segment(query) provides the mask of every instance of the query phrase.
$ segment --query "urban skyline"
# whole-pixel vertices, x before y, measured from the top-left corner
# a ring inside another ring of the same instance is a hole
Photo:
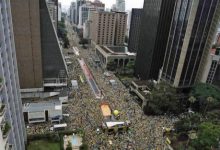
[[[125,10],[131,10],[133,8],[143,8],[143,6],[144,0],[134,0],[136,1],[132,0],[125,0],[125,4],[126,4]],[[59,3],[60,1],[63,7],[63,9],[62,7],[63,11],[67,11],[72,1],[73,2],[77,2],[73,0],[59,0]],[[116,0],[99,0],[104,3],[105,3],[107,9],[108,8],[110,9],[114,3],[115,4],[116,4]],[[91,0],[93,1],[95,0]]]
[[[103,150],[118,149],[137,149],[143,150],[148,149],[169,150],[174,149],[209,150],[220,149],[220,23],[220,0],[79,0],[0,0],[0,150],[46,150],[99,149]]]

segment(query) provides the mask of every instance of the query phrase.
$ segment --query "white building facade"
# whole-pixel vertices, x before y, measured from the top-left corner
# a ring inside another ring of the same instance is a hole
[[[125,0],[116,0],[116,7],[117,11],[124,12],[125,12]]]
[[[19,89],[20,89],[18,74],[16,55],[14,40],[12,21],[11,14],[11,8],[9,0],[0,0],[0,80],[0,112],[0,122],[1,126],[0,133],[0,149],[2,150],[6,149],[7,150],[11,149],[18,150],[24,150],[25,148],[26,135],[24,121],[22,111],[22,105],[20,93]]]
[[[91,2],[87,2],[87,3],[82,5],[82,6],[79,7],[79,21],[78,28],[82,29],[83,28],[83,24],[88,20],[89,20],[89,15],[91,12],[98,11],[104,11],[105,9],[105,7],[99,7],[95,5],[94,6]]]
[[[70,23],[73,24],[75,24],[76,8],[76,3],[74,2],[72,2],[70,6],[69,13],[69,18],[70,16],[69,20],[70,18]]]
[[[61,21],[62,10],[62,6],[61,3],[58,3],[58,21]]]

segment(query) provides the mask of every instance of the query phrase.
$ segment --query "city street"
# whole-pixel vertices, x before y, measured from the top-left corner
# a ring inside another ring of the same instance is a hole
[[[68,106],[64,107],[64,113],[69,113],[70,117],[65,120],[68,124],[70,129],[82,128],[85,132],[85,142],[89,145],[89,149],[96,149],[96,148],[109,150],[112,149],[135,149],[139,150],[152,149],[162,149],[166,148],[163,136],[162,127],[171,127],[172,125],[171,118],[163,116],[156,116],[158,117],[144,115],[141,109],[137,103],[133,99],[129,92],[119,80],[114,75],[111,77],[105,77],[101,68],[97,68],[93,66],[92,57],[94,51],[90,49],[85,49],[81,48],[78,44],[78,40],[75,34],[68,23],[68,36],[70,40],[70,49],[65,49],[64,52],[65,56],[70,51],[72,51],[72,46],[77,46],[80,54],[79,58],[83,58],[91,71],[99,88],[102,92],[105,95],[103,99],[96,99],[94,94],[88,83],[81,83],[79,79],[80,74],[82,77],[83,72],[80,66],[76,55],[71,55],[71,60],[73,63],[68,68],[70,72],[69,80],[77,80],[79,84],[79,90],[71,92],[73,93]],[[102,114],[100,108],[100,103],[103,101],[108,102],[113,110],[119,110],[120,114],[120,120],[122,121],[131,120],[131,126],[128,132],[123,134],[109,135],[102,133],[99,134],[96,132],[97,128],[100,128],[102,121]],[[117,87],[112,87],[109,83],[109,79],[114,79],[117,83]]]

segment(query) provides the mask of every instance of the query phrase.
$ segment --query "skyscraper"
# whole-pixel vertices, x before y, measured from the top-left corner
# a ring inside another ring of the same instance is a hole
[[[67,83],[65,79],[67,74],[66,67],[62,53],[59,44],[55,29],[51,20],[48,8],[45,0],[34,0],[36,1],[28,0],[11,0],[12,13],[12,17],[15,39],[16,52],[18,64],[18,70],[20,82],[21,90],[22,93],[25,93],[43,92],[45,88],[50,87],[58,87],[66,85]]]
[[[94,3],[90,2],[87,2],[87,3],[80,6],[79,9],[79,21],[78,28],[83,28],[83,23],[84,25],[85,21],[89,19],[89,14],[93,12],[94,11],[104,11],[105,9],[105,4],[104,4],[100,2],[99,6],[98,3],[99,2]]]
[[[174,8],[176,0],[145,0],[143,9],[143,13],[141,17],[140,34],[139,41],[138,46],[139,44],[135,66],[135,73],[136,77],[137,77],[144,80],[153,79],[157,80],[158,78],[160,68],[161,69],[163,62],[164,55],[166,50],[166,46],[169,34],[170,27],[172,19],[173,13]]]
[[[75,24],[76,24],[76,3],[74,2],[72,2],[70,6],[70,23]]]
[[[58,21],[61,21],[62,10],[62,6],[61,3],[58,3]]]
[[[17,64],[15,47],[12,23],[10,1],[6,0],[0,0],[0,58],[0,122],[1,126],[0,131],[0,150],[6,149],[7,150],[12,147],[12,149],[17,150],[24,150],[25,148],[26,135],[23,116],[22,111],[22,106],[20,92],[19,82],[17,68]],[[11,128],[7,131],[5,127],[9,125]]]
[[[116,24],[116,14],[111,12],[92,12],[91,15],[91,22],[92,20],[91,29],[91,40],[97,44],[100,45],[114,45],[115,28]]]
[[[47,0],[47,5],[51,18],[55,28],[57,30],[58,16],[58,0]]]
[[[196,82],[201,80],[203,70],[205,66],[206,59],[210,50],[215,34],[219,19],[220,11],[220,5],[219,0],[178,0],[175,9],[170,31],[169,36],[162,72],[162,79],[167,81],[175,87],[186,88],[192,86]]]
[[[131,52],[137,52],[139,44],[139,38],[141,29],[140,31],[141,18],[142,10],[143,9],[132,9],[131,17],[130,30],[129,34],[128,49]]]
[[[87,0],[76,0],[76,10],[75,17],[75,21],[74,21],[77,26],[79,22],[79,7],[87,2],[85,1]]]
[[[127,14],[124,12],[115,12],[116,14],[116,24],[114,41],[114,45],[121,46],[123,46],[125,42],[125,35],[127,28]]]
[[[101,12],[92,12],[91,15],[91,22],[92,20],[91,29],[91,37],[92,41],[99,45],[118,45],[116,46],[124,45],[125,36],[127,20],[127,14],[123,12],[103,12],[99,11]]]
[[[116,0],[116,10],[121,12],[125,12],[125,0]]]

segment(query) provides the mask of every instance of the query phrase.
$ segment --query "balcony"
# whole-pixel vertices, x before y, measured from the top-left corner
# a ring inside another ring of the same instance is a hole
[[[7,122],[5,122],[2,126],[1,128],[3,136],[3,139],[6,139],[8,136],[9,132],[11,128],[10,124]]]
[[[67,78],[52,78],[48,79],[44,79],[44,87],[63,87],[67,86]]]

